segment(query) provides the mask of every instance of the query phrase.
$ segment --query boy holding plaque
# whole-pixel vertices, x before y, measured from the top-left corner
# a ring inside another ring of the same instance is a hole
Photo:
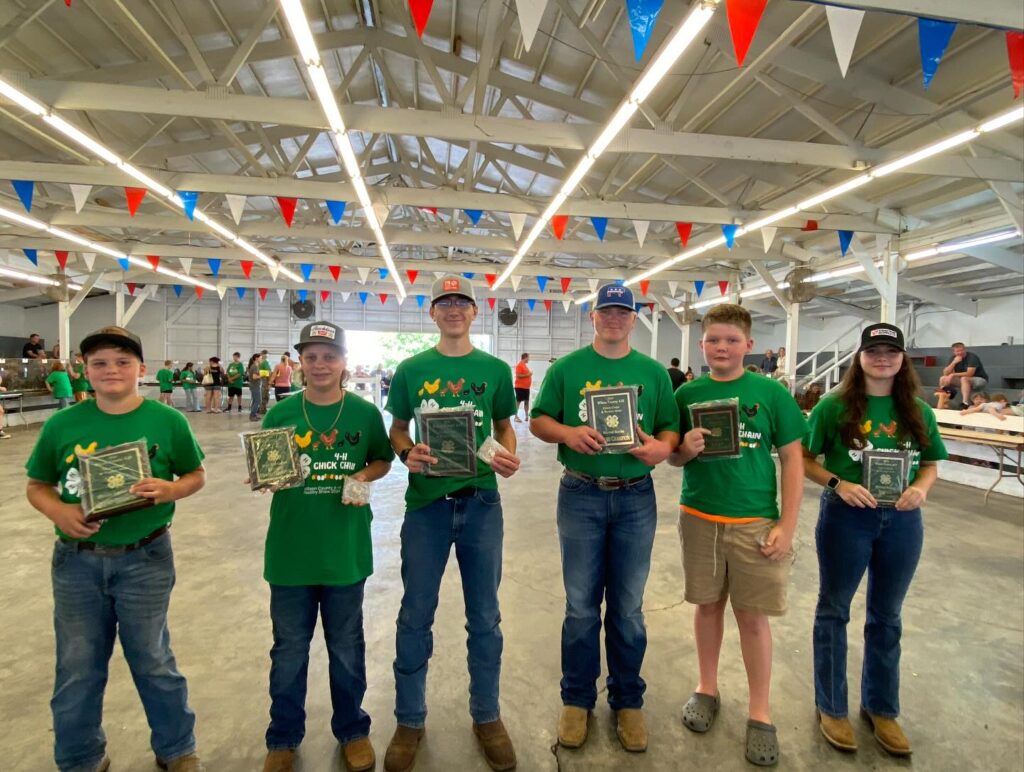
[[[914,575],[923,544],[922,505],[937,477],[937,461],[948,457],[931,407],[917,396],[920,384],[910,359],[906,356],[903,332],[893,324],[879,323],[864,328],[859,350],[836,391],[822,398],[810,415],[810,433],[804,441],[806,477],[823,486],[816,536],[820,583],[813,633],[815,698],[820,730],[831,745],[846,752],[856,750],[855,734],[848,719],[847,664],[847,630],[851,603],[865,572],[868,576],[860,712],[873,727],[876,740],[889,754],[910,755],[910,744],[896,720],[899,713],[899,671],[902,604]]]
[[[138,382],[145,369],[140,338],[120,327],[109,326],[86,336],[80,347],[96,397],[54,414],[44,425],[26,466],[28,477],[27,496],[30,504],[54,523],[57,535],[52,562],[56,648],[56,679],[52,702],[56,765],[62,770],[106,770],[110,763],[101,722],[103,698],[115,637],[119,637],[151,729],[151,744],[159,765],[175,772],[191,772],[202,769],[195,751],[195,717],[188,705],[186,680],[178,671],[169,643],[167,612],[175,574],[169,527],[175,511],[175,502],[198,491],[205,482],[202,453],[185,417],[172,408],[139,395]],[[89,456],[106,449],[144,440],[152,476],[132,483],[126,493],[152,501],[151,506],[98,522],[87,522],[80,501],[87,496],[95,502],[131,483],[130,466],[145,467],[137,448],[124,458],[123,471],[104,475],[85,492],[91,478],[80,471]]]
[[[694,627],[699,673],[697,688],[683,709],[683,725],[695,732],[709,731],[720,707],[717,678],[726,603],[731,601],[737,623],[749,689],[745,756],[751,763],[768,766],[778,762],[779,746],[769,707],[772,654],[772,639],[769,618],[786,612],[786,591],[793,554],[791,550],[803,487],[803,468],[800,442],[806,431],[806,422],[794,399],[780,383],[744,369],[743,357],[752,351],[751,314],[739,305],[723,304],[710,308],[703,318],[701,347],[710,375],[682,385],[676,393],[685,435],[670,463],[684,468],[679,522],[686,600],[695,605]],[[771,448],[777,448],[782,470],[781,511],[777,501],[777,476]]]
[[[331,728],[341,747],[346,769],[361,771],[374,768],[375,754],[368,737],[371,719],[362,708],[366,677],[362,611],[365,580],[373,572],[370,502],[351,498],[347,477],[366,484],[387,475],[393,455],[379,410],[371,403],[344,389],[346,370],[344,331],[330,322],[318,321],[304,326],[297,345],[307,387],[293,399],[279,400],[263,419],[263,428],[294,427],[304,481],[301,486],[274,491],[265,548],[264,578],[270,584],[273,637],[270,677],[270,723],[266,733],[265,772],[290,772],[305,731],[305,704],[309,650],[319,614],[322,623],[329,661],[329,681],[333,710]]]
[[[510,419],[517,412],[510,366],[503,361],[473,347],[470,338],[471,325],[477,315],[474,287],[465,277],[451,274],[438,278],[432,285],[430,315],[441,333],[438,345],[400,363],[391,382],[386,409],[394,417],[390,434],[392,445],[409,472],[405,517],[401,533],[403,596],[397,622],[395,670],[397,727],[386,754],[385,770],[399,772],[413,768],[427,713],[426,676],[432,645],[431,629],[444,570],[454,545],[461,575],[467,619],[470,708],[474,731],[488,764],[497,771],[515,768],[517,756],[500,717],[499,688],[502,647],[498,593],[502,567],[503,513],[495,474],[510,478],[519,468],[515,432]],[[435,422],[445,447],[427,446],[421,433],[424,417]],[[438,410],[452,409],[462,414],[470,410],[469,436],[453,421],[450,425]],[[477,462],[476,453],[491,435],[503,447],[487,463]],[[457,466],[477,470],[470,476],[456,476],[450,471]],[[416,442],[409,431],[419,411]],[[432,472],[441,466],[447,470],[443,477]]]
[[[637,318],[631,289],[609,283],[599,288],[590,317],[594,327],[593,344],[554,361],[545,377],[531,413],[530,431],[542,441],[558,444],[558,458],[565,468],[557,497],[557,522],[567,603],[561,638],[561,708],[557,738],[563,747],[578,748],[587,740],[589,714],[596,705],[601,663],[600,643],[602,599],[606,601],[604,624],[608,672],[608,702],[616,716],[618,739],[627,752],[645,752],[649,740],[642,710],[645,683],[640,674],[647,643],[642,606],[657,521],[657,508],[651,469],[666,459],[678,443],[679,414],[673,398],[669,373],[660,363],[631,348],[629,339]]]

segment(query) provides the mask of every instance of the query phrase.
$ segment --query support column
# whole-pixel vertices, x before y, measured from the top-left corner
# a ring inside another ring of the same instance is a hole
[[[228,296],[226,294],[220,298],[220,312],[218,328],[218,351],[216,355],[224,359],[228,350],[227,330],[228,324]]]
[[[63,300],[58,302],[58,338],[62,360],[71,361],[72,357],[72,353],[70,341],[70,318],[72,313],[69,301]]]
[[[881,316],[880,321],[892,324],[896,323],[897,301],[897,264],[898,256],[886,248],[882,255],[882,274],[887,290],[881,294],[880,312]]]
[[[651,358],[657,360],[658,338],[660,312],[656,306],[651,313],[651,326],[650,331],[651,339],[650,354]]]
[[[791,393],[795,392],[796,380],[795,366],[798,360],[798,339],[800,308],[800,303],[789,303],[786,318],[786,345],[785,376]]]
[[[115,285],[115,293],[114,297],[115,301],[115,324],[118,326],[124,326],[125,307],[124,298],[124,294],[122,290],[122,285]]]

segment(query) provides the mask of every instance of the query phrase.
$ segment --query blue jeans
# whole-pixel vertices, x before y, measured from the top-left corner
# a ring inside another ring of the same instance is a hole
[[[657,521],[657,509],[653,481],[649,478],[629,488],[604,492],[592,483],[563,475],[558,494],[557,516],[566,604],[561,641],[561,696],[563,704],[593,710],[597,699],[596,681],[601,671],[600,637],[602,600],[606,605],[604,624],[608,672],[607,683],[609,705],[614,710],[642,707],[646,685],[640,674],[647,643],[642,606]]]
[[[200,410],[198,402],[198,391],[195,389],[185,389],[184,392],[185,393],[186,411],[198,412]]]
[[[305,732],[305,703],[310,644],[320,612],[329,661],[329,681],[333,712],[331,724],[333,734],[342,745],[369,734],[370,718],[361,707],[366,688],[365,653],[362,612],[364,581],[348,586],[289,586],[271,585],[271,614],[274,642],[271,652],[270,691],[271,700],[270,723],[266,733],[266,743],[269,750],[293,749],[301,743]]]
[[[250,391],[250,417],[256,418],[258,415],[261,403],[261,386],[260,381],[255,381],[250,383],[249,389]]]
[[[119,638],[151,730],[151,746],[157,757],[165,761],[194,752],[196,744],[194,733],[195,717],[188,705],[186,680],[178,671],[169,643],[167,611],[175,574],[170,534],[165,534],[148,545],[121,555],[107,557],[92,551],[76,551],[73,544],[56,542],[52,563],[56,649],[56,675],[51,707],[53,715],[56,763],[61,770],[90,769],[104,757],[106,740],[101,724],[104,693],[115,636]]]
[[[816,533],[820,586],[813,631],[815,698],[820,711],[833,717],[844,717],[848,714],[847,666],[847,630],[852,599],[866,570],[868,575],[864,654],[861,685],[861,705],[872,714],[892,718],[899,716],[899,675],[902,604],[914,575],[923,545],[923,525],[920,509],[901,512],[890,506],[864,510],[847,505],[835,494],[829,491],[822,494]]]
[[[63,397],[59,397],[55,399],[57,399],[58,405],[57,410],[63,409],[68,406],[71,401],[71,398]]]
[[[400,725],[417,728],[423,727],[427,715],[426,680],[429,660],[433,649],[432,626],[438,602],[440,585],[451,549],[454,544],[461,575],[467,622],[470,687],[469,708],[474,723],[485,723],[499,719],[499,683],[503,642],[498,596],[502,565],[503,517],[498,490],[478,490],[474,495],[462,498],[441,498],[424,507],[406,512],[401,532],[401,569],[404,591],[397,622],[396,655],[393,667],[396,681],[396,717]]]

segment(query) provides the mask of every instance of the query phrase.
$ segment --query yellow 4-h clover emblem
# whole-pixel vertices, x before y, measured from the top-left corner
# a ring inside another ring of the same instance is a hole
[[[617,428],[619,425],[619,417],[616,415],[609,415],[605,420],[606,426],[613,429]]]
[[[268,452],[267,456],[268,460],[272,462],[276,462],[280,460],[281,456],[278,450],[274,449]]]
[[[118,473],[108,476],[106,479],[106,484],[109,489],[114,490],[123,487],[125,483],[125,478],[123,474]]]
[[[455,451],[455,443],[450,440],[444,440],[442,443],[442,451],[446,453],[451,453]]]
[[[880,480],[881,484],[886,485],[892,485],[892,477],[889,473],[884,473],[880,475]]]

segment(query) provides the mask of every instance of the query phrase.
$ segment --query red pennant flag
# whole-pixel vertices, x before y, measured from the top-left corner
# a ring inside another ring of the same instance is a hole
[[[291,197],[286,197],[278,196],[276,198],[279,205],[282,216],[289,228],[291,227],[297,203],[297,198]]]
[[[328,268],[331,275],[336,282],[339,280],[341,270],[341,266],[335,265],[329,265]]]
[[[497,274],[485,274],[485,278],[487,282],[489,288],[493,288],[494,285],[497,279]]]
[[[721,295],[724,296],[728,293],[729,281],[719,281],[718,283]]]
[[[494,310],[496,302],[496,298],[492,297],[488,297],[487,300],[488,304],[492,311],[493,310]]]
[[[562,277],[560,280],[561,289],[563,294],[567,293],[569,289],[572,279],[569,277]]]
[[[644,279],[639,282],[639,286],[643,295],[647,296],[650,285],[650,279]]]
[[[204,288],[200,286],[196,286],[195,289],[196,296],[201,300],[203,296]]]
[[[268,290],[267,288],[262,287],[257,290],[261,301],[265,300]]]
[[[126,286],[130,295],[133,297],[138,284],[132,282],[127,282]]]
[[[653,303],[649,303],[647,307],[653,313],[655,308],[655,304]]]
[[[407,270],[406,275],[408,279],[410,284],[414,284],[418,276],[419,272],[418,270]]]
[[[543,302],[545,309],[550,313],[552,309],[552,301],[548,299],[544,299]]]
[[[768,0],[726,0],[726,11],[738,66],[742,67],[752,41],[766,6]]]
[[[151,265],[154,271],[158,268],[160,261],[160,257],[155,255],[146,255],[147,259]]]
[[[380,301],[382,305],[386,303],[388,297],[388,293],[380,293],[379,295]]]
[[[432,10],[433,0],[409,0],[409,4],[412,17],[418,36],[422,38],[427,23]]]
[[[682,247],[686,247],[692,231],[693,224],[688,222],[677,222],[675,223]]]
[[[64,0],[66,7],[68,7],[70,8],[72,4],[72,0]]]
[[[240,261],[240,265],[244,276],[247,279],[249,279],[254,266],[254,261]]]
[[[64,271],[68,260],[69,252],[61,250],[55,250],[54,253],[61,270]]]
[[[421,210],[430,212],[437,217],[438,212],[438,208],[429,206],[422,206],[417,208]]]
[[[131,216],[134,216],[140,204],[147,192],[147,188],[128,187],[124,187],[129,212]]]
[[[320,293],[321,301],[325,302],[329,299],[330,295],[330,291],[324,290],[323,289]]]
[[[557,239],[562,241],[564,234],[568,220],[568,215],[554,215],[551,219],[551,223],[552,229]]]
[[[818,220],[809,219],[801,229],[802,231],[806,232],[810,232],[818,230]]]
[[[1006,36],[1008,55],[1014,94],[1015,99],[1019,97],[1024,89],[1024,32],[1016,31],[1007,31]]]

